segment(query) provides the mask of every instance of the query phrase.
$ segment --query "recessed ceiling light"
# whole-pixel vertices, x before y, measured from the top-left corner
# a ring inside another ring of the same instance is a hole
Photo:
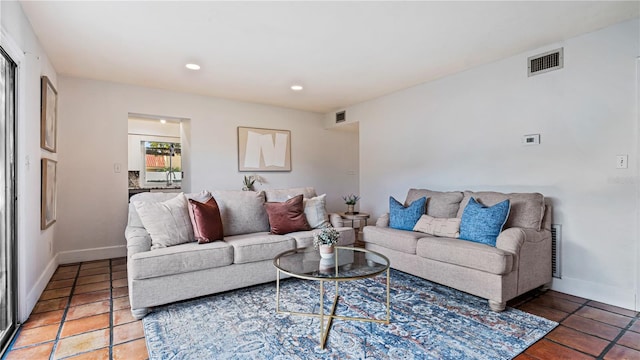
[[[199,70],[200,68],[200,66],[196,64],[192,63],[188,63],[187,65],[186,63],[186,68],[190,69],[191,70]]]
[[[160,123],[165,124],[166,124],[166,120],[164,119],[160,119]]]
[[[292,85],[291,88],[291,90],[295,91],[299,91],[303,90],[303,86],[299,85]]]

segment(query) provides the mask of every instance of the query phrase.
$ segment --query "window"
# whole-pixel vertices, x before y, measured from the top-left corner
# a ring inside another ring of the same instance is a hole
[[[172,142],[141,141],[143,152],[143,161],[145,173],[145,182],[149,184],[158,184],[160,183],[170,185],[174,183],[181,183],[182,177],[181,154],[181,143]]]
[[[15,190],[15,131],[16,117],[15,113],[16,99],[16,65],[4,50],[0,49],[0,351],[10,339],[17,324],[16,318],[17,302],[16,262],[15,201],[16,197]]]

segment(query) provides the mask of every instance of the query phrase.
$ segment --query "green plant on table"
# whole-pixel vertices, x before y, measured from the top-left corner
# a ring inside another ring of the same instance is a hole
[[[342,197],[345,202],[346,205],[356,205],[357,201],[361,198],[359,196],[354,194],[350,194]]]
[[[314,234],[313,240],[314,248],[318,248],[321,245],[327,245],[332,246],[336,245],[340,237],[340,233],[333,227],[328,227],[330,228],[325,228],[318,231]]]

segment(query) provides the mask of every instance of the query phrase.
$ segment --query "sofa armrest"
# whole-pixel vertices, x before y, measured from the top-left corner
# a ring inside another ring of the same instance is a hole
[[[525,242],[530,243],[538,243],[546,240],[550,240],[551,233],[546,230],[538,231],[531,229],[513,227],[502,231],[497,238],[496,247],[497,248],[511,252],[515,254],[519,254],[522,247]]]
[[[518,276],[517,287],[517,295],[522,294],[532,289],[551,282],[551,267],[552,261],[551,249],[552,245],[551,232],[545,229],[540,231],[524,228],[509,228],[502,232],[497,239],[496,247],[514,254],[514,258],[513,271],[517,271]]]
[[[343,220],[341,216],[339,214],[335,213],[330,213],[329,216],[329,221],[334,228],[343,227]]]
[[[376,224],[377,227],[389,227],[389,213],[385,213],[377,219]]]
[[[127,257],[129,258],[133,255],[137,253],[143,252],[150,251],[151,247],[151,238],[149,234],[144,227],[127,226],[125,230],[125,236],[127,244]]]

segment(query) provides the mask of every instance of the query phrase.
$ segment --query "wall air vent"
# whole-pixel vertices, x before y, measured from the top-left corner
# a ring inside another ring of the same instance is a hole
[[[563,48],[559,48],[554,50],[533,56],[528,58],[528,76],[536,75],[563,68]]]
[[[561,226],[560,224],[551,224],[552,244],[552,276],[555,278],[561,279]]]
[[[341,111],[336,113],[336,123],[340,123],[345,121],[346,119],[346,111]]]

